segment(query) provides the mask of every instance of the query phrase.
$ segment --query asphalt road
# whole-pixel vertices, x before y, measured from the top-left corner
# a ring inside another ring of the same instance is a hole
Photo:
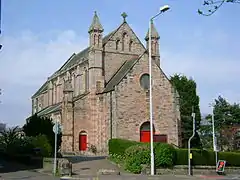
[[[30,180],[59,180],[62,178],[58,177],[55,177],[37,172],[34,170],[22,165],[6,162],[0,161],[0,180],[25,180],[23,179]],[[99,178],[87,176],[78,177],[74,177],[77,179],[84,180],[149,180],[191,180],[189,179],[196,180],[207,179],[216,180],[214,179],[223,180],[240,180],[240,173],[239,175],[231,176],[205,177],[204,176],[200,177],[179,176],[166,175],[160,176],[156,176],[152,177],[139,175],[120,175],[113,176],[109,175],[101,176]]]
[[[61,178],[55,178],[52,176],[51,176],[36,172],[34,172],[34,170],[27,167],[26,166],[14,163],[11,163],[3,161],[0,160],[0,180],[19,180],[17,179],[25,180],[23,179],[30,180],[53,180],[57,179],[59,180]]]

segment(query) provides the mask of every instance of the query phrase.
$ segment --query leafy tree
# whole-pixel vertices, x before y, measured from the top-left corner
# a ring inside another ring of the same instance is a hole
[[[191,137],[193,128],[193,123],[191,115],[192,113],[192,107],[193,107],[195,114],[196,125],[196,129],[195,136],[191,143],[193,148],[194,147],[199,147],[201,146],[200,142],[200,138],[197,132],[200,126],[201,117],[199,103],[199,97],[197,94],[196,90],[197,86],[194,80],[190,79],[183,75],[176,74],[170,78],[171,83],[174,85],[179,94],[180,98],[179,100],[180,104],[180,108],[182,127],[182,144],[185,149],[188,145],[188,139]]]
[[[39,135],[33,138],[32,139],[32,143],[35,148],[39,148],[41,149],[40,154],[41,156],[45,157],[49,157],[52,153],[52,148],[46,135]]]
[[[208,116],[205,116],[202,120],[203,123],[200,126],[199,130],[199,134],[201,141],[202,147],[206,149],[213,149],[213,143],[212,130],[211,119],[211,115],[206,115]]]
[[[236,4],[240,3],[240,0],[204,0],[203,2],[203,6],[206,7],[206,11],[205,14],[202,10],[198,9],[198,12],[200,15],[209,16],[213,14],[223,5],[227,3],[230,4],[230,3],[232,4]]]
[[[223,149],[227,148],[227,150],[231,150],[235,149],[235,144],[237,144],[235,141],[237,140],[235,136],[237,130],[236,126],[240,125],[240,108],[239,104],[233,103],[235,104],[230,104],[227,100],[220,96],[215,100],[214,106],[213,104],[214,110],[213,109],[215,125],[216,134],[218,139],[218,143],[220,144],[221,149]]]
[[[51,119],[49,118],[40,117],[35,114],[26,120],[26,124],[23,126],[23,130],[26,135],[27,136],[38,137],[36,136],[42,135],[46,135],[47,139],[48,139],[50,144],[51,144],[52,150],[51,152],[55,152],[54,151],[55,135],[53,131],[53,125],[54,125]],[[58,140],[57,144],[57,148],[59,149],[61,144],[61,134],[59,134],[57,138]]]
[[[16,148],[18,144],[19,134],[19,127],[17,126],[12,128],[6,129],[0,132],[1,137],[0,141],[1,139],[1,144],[4,150],[9,153],[15,153],[15,149],[16,150],[18,149]]]

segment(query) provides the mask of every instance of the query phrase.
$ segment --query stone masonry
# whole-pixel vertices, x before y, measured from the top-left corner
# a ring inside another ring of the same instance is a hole
[[[55,121],[60,122],[63,127],[62,135],[63,135],[61,150],[64,152],[70,152],[85,153],[95,146],[98,153],[105,154],[107,151],[107,144],[109,139],[114,138],[121,138],[140,141],[140,131],[144,123],[149,122],[149,79],[147,79],[149,70],[148,61],[148,32],[146,38],[146,47],[144,46],[126,21],[126,16],[123,16],[123,21],[119,27],[104,37],[103,36],[104,29],[100,22],[99,18],[95,12],[92,23],[88,31],[89,35],[89,47],[78,53],[71,56],[64,65],[51,76],[47,80],[32,97],[32,114],[36,113],[40,116],[46,116],[50,117]],[[153,115],[155,134],[166,135],[168,143],[180,146],[181,139],[180,134],[180,116],[178,100],[178,94],[161,68],[159,49],[159,36],[153,24],[152,25],[152,63],[153,107]],[[87,144],[87,149],[82,150],[83,142]],[[87,138],[85,140],[81,139],[82,135]]]

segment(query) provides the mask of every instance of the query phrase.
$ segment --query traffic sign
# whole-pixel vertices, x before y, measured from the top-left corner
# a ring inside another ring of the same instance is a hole
[[[59,134],[62,130],[60,129],[62,129],[60,124],[57,122],[56,122],[53,127],[53,132]]]
[[[226,162],[225,160],[219,160],[217,166],[217,170],[216,171],[220,173],[223,173],[225,168]]]

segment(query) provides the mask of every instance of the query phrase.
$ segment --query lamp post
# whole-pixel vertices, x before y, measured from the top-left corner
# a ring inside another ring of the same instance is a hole
[[[214,106],[212,105],[211,104],[212,108],[212,133],[213,143],[213,147],[215,154],[216,167],[217,169],[218,159],[218,152],[217,145],[217,141],[215,133],[215,126],[214,111]]]
[[[151,44],[152,46],[151,39],[152,23],[154,19],[162,13],[170,9],[171,8],[167,5],[160,7],[160,12],[151,18],[149,22],[149,44],[148,48],[149,52],[149,88],[150,104],[149,102],[150,108],[150,137],[151,155],[151,175],[154,175],[154,159],[153,142],[153,121],[152,98],[152,49]]]

